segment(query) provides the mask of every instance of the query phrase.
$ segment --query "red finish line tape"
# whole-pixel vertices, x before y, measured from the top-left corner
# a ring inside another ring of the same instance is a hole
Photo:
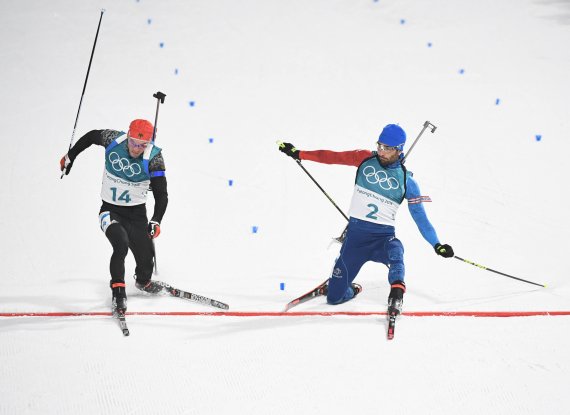
[[[126,316],[220,316],[243,317],[289,317],[312,316],[385,316],[387,312],[352,312],[348,311],[330,312],[256,312],[241,311],[231,312],[226,311],[216,312],[127,312]],[[483,312],[475,311],[421,311],[417,312],[403,312],[402,316],[419,317],[519,317],[542,316],[566,316],[570,315],[570,311],[514,311],[510,312],[496,311]],[[88,317],[101,316],[111,316],[111,312],[29,312],[7,313],[0,313],[0,317],[69,317],[84,316]]]

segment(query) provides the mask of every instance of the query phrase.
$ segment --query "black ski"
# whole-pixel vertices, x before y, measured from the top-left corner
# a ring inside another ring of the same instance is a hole
[[[225,310],[229,310],[229,305],[224,303],[207,297],[192,293],[176,288],[170,287],[169,292],[172,296],[181,298],[189,300],[194,302],[211,306],[217,308]]]
[[[387,339],[391,341],[394,337],[397,314],[394,312],[390,313],[388,313],[388,324]]]
[[[154,280],[154,282],[162,286],[163,287],[162,291],[156,294],[164,293],[168,293],[172,296],[182,298],[194,302],[206,305],[225,310],[229,310],[229,305],[219,301],[203,296],[176,288],[168,284],[161,281]]]
[[[283,311],[285,312],[298,305],[306,302],[318,296],[322,295],[322,288],[325,287],[328,282],[328,279],[321,284],[312,290],[293,300],[288,303]]]
[[[113,317],[117,318],[119,322],[119,325],[121,329],[124,336],[129,336],[130,334],[129,330],[127,326],[125,315],[123,312],[115,311],[113,313]]]

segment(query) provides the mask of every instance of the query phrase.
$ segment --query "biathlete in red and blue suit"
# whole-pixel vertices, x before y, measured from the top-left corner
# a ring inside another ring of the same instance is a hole
[[[354,190],[349,212],[349,222],[345,238],[327,285],[323,291],[329,304],[340,304],[350,300],[363,290],[361,286],[353,282],[361,268],[366,262],[371,261],[386,264],[389,268],[388,278],[391,288],[388,300],[388,312],[401,313],[405,288],[404,247],[395,234],[395,222],[396,214],[402,202],[406,199],[410,213],[425,240],[433,247],[438,255],[448,258],[454,255],[452,247],[446,244],[441,244],[434,228],[427,217],[423,203],[431,201],[429,197],[422,196],[417,183],[402,163],[406,134],[400,126],[390,123],[382,131],[377,142],[377,151],[360,150],[337,152],[327,150],[307,151],[297,150],[291,143],[282,143],[278,149],[297,160],[308,160],[321,163],[353,166],[357,167]]]

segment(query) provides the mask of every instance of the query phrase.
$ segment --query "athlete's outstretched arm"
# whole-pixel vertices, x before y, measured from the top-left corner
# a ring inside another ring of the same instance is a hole
[[[429,197],[421,196],[420,190],[418,184],[411,176],[408,176],[406,184],[406,193],[405,197],[408,201],[408,207],[411,215],[424,239],[433,247],[440,242],[435,230],[428,218],[423,205],[424,202],[431,201]]]
[[[368,150],[357,150],[337,152],[328,150],[317,150],[313,151],[300,151],[299,156],[301,160],[307,160],[327,164],[333,164],[353,166],[357,167],[367,158],[372,157],[372,152]]]
[[[358,167],[365,159],[372,156],[372,152],[368,150],[358,150],[338,152],[327,150],[305,151],[298,150],[292,143],[287,143],[279,142],[279,150],[282,152],[298,161],[301,160],[307,160],[327,164],[334,164],[354,166]]]

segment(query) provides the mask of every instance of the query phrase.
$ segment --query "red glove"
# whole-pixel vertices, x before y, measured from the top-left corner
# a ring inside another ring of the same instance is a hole
[[[160,233],[160,223],[159,223],[155,221],[150,221],[147,228],[147,232],[150,238],[154,239],[158,237]]]
[[[60,163],[60,170],[66,175],[68,175],[72,167],[73,163],[73,161],[69,159],[68,153],[61,158]]]

